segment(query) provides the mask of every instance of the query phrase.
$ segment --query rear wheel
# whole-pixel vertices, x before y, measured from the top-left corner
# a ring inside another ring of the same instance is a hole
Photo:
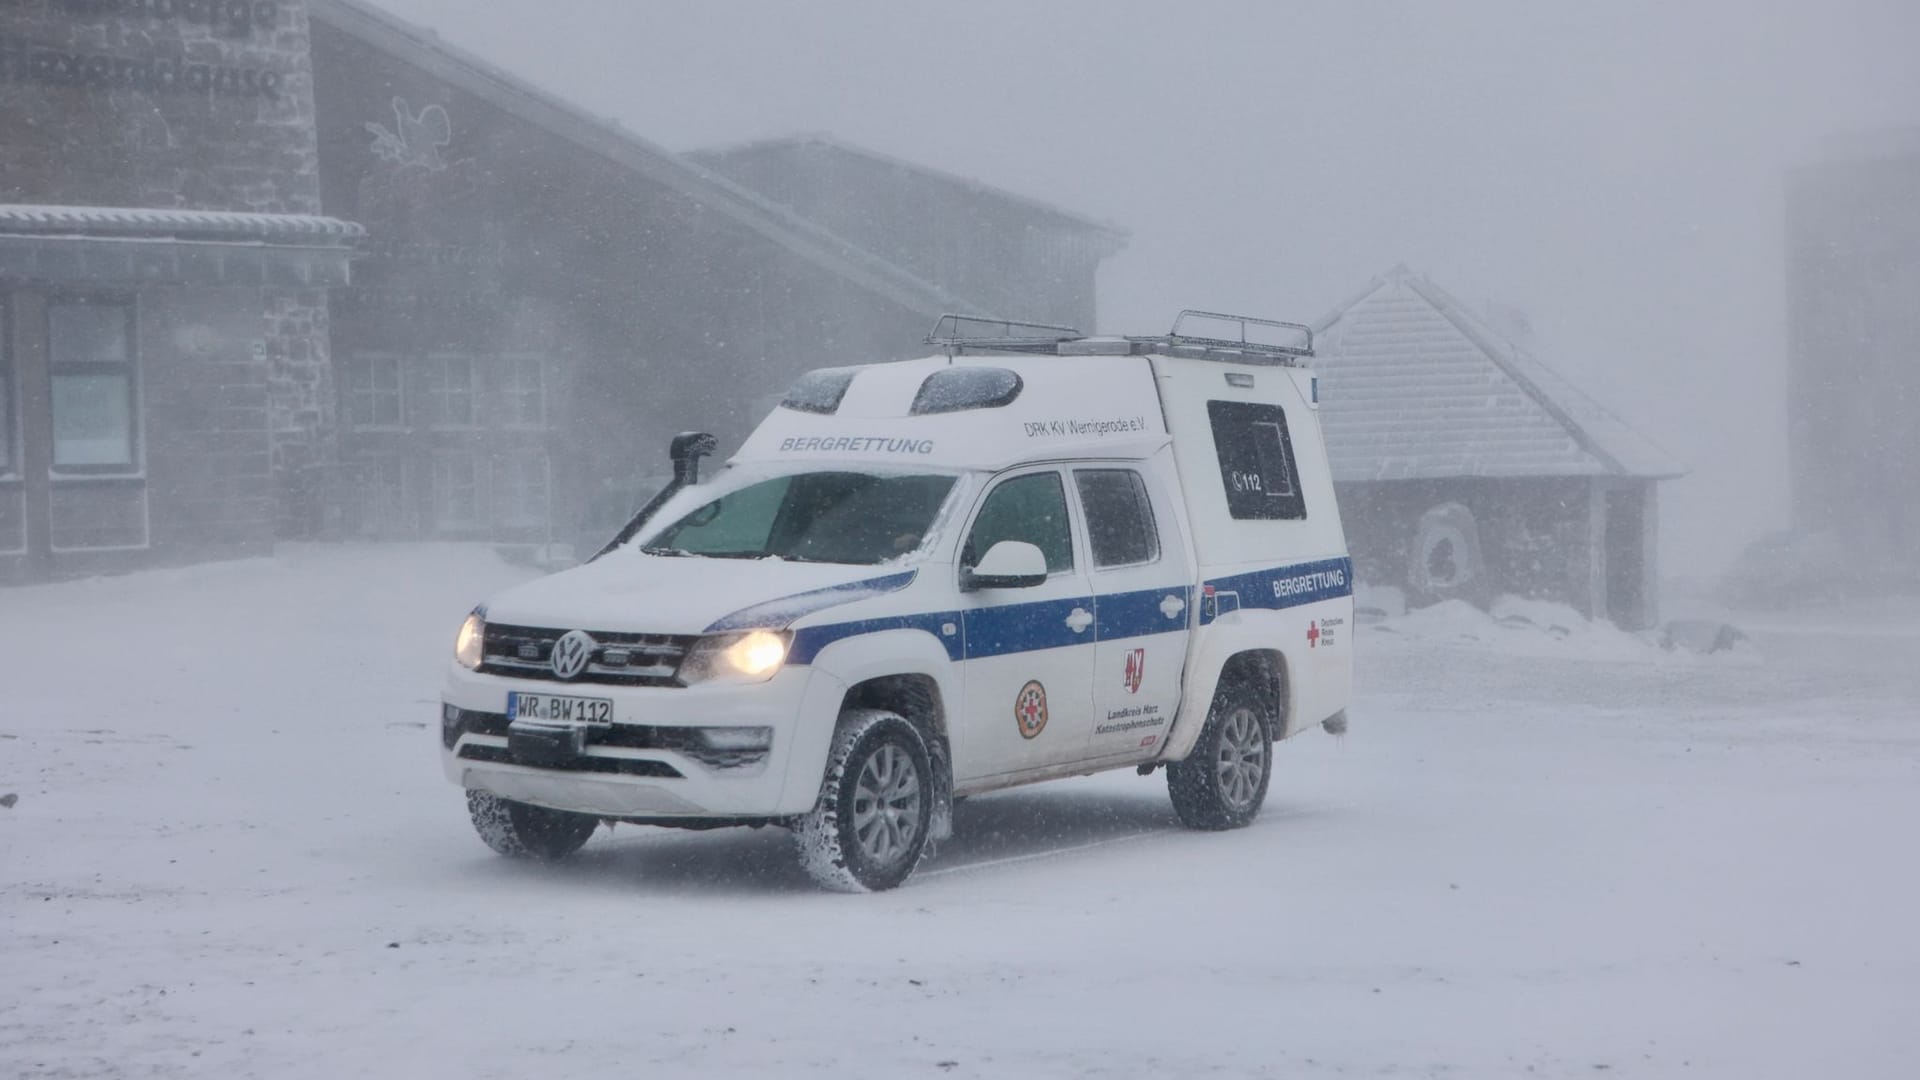
[[[478,835],[496,853],[509,857],[556,860],[572,854],[585,844],[598,826],[599,818],[589,815],[555,810],[505,799],[484,791],[468,790],[469,815]]]
[[[1271,775],[1273,716],[1263,697],[1246,683],[1236,682],[1221,688],[1197,744],[1185,760],[1167,765],[1169,793],[1179,819],[1190,828],[1208,830],[1237,828],[1250,824],[1264,802]]]
[[[844,892],[880,891],[900,885],[914,869],[926,848],[934,802],[934,774],[925,741],[912,725],[898,714],[880,710],[851,710],[843,714],[816,807],[797,821],[794,834],[800,861],[810,876],[823,887]]]

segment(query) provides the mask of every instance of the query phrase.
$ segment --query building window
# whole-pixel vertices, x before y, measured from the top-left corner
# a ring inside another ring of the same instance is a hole
[[[491,423],[508,427],[544,427],[544,365],[541,358],[529,356],[503,356],[496,359],[493,365]]]
[[[420,361],[417,370],[417,414],[410,419],[417,426],[440,427],[471,427],[474,422],[473,393],[473,363],[469,357],[442,354],[429,356]]]
[[[122,473],[135,471],[137,442],[131,336],[132,308],[124,303],[63,301],[48,307],[50,392],[53,434],[53,466],[59,470],[81,473]]]
[[[548,460],[543,450],[532,450],[525,453],[498,455],[491,460],[492,515],[500,525],[511,527],[543,526],[548,521]]]
[[[402,393],[399,357],[386,354],[357,354],[346,358],[342,366],[342,380],[348,421],[352,426],[362,428],[399,428],[402,423]]]
[[[13,418],[13,402],[15,397],[12,386],[11,341],[10,327],[8,319],[9,299],[5,294],[0,294],[0,477],[5,477],[15,472],[15,422]],[[0,535],[0,549],[4,549],[5,543],[4,537]]]
[[[444,529],[470,528],[479,524],[477,467],[474,454],[450,452],[437,454],[433,457],[432,486],[433,513],[436,527]]]

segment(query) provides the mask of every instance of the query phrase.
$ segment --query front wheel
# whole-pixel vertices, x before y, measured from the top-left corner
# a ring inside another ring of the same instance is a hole
[[[914,727],[899,714],[878,710],[851,710],[842,716],[816,807],[796,822],[794,836],[800,860],[810,877],[825,888],[845,892],[882,891],[900,885],[918,864],[927,843],[934,801],[934,773],[925,741]]]
[[[1269,785],[1272,762],[1272,720],[1261,696],[1243,683],[1221,688],[1196,746],[1186,759],[1167,766],[1169,793],[1178,817],[1187,827],[1204,830],[1221,830],[1247,826],[1262,807]]]
[[[594,816],[545,808],[502,798],[485,791],[469,790],[467,794],[470,817],[477,834],[493,851],[504,856],[542,860],[557,860],[572,854],[585,844],[600,823]]]

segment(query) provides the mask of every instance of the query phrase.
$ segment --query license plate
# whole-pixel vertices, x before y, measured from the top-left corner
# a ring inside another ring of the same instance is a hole
[[[509,692],[507,704],[507,716],[510,721],[516,719],[556,724],[610,725],[613,719],[611,699],[581,697],[540,693]]]

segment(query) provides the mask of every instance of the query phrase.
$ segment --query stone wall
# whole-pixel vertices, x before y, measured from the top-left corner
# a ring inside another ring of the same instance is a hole
[[[302,0],[6,0],[0,9],[0,198],[0,203],[125,206],[289,213],[320,212],[307,11]]]
[[[313,538],[322,530],[325,471],[337,453],[337,395],[331,358],[328,294],[323,289],[268,289],[263,291],[263,346],[266,369],[268,418],[272,469],[279,488],[277,534],[285,538]]]
[[[141,292],[139,341],[152,541],[157,556],[166,561],[264,552],[274,539],[275,506],[267,365],[253,354],[262,306],[259,289],[164,287]]]

